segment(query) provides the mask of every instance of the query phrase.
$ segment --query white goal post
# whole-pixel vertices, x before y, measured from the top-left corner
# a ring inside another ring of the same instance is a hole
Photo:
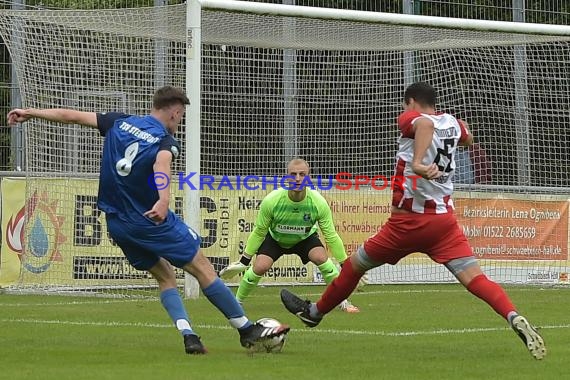
[[[570,261],[568,257],[568,210],[570,187],[567,140],[570,117],[564,110],[570,102],[570,27],[354,11],[223,0],[189,0],[187,4],[149,8],[85,11],[67,10],[17,11],[0,9],[0,36],[11,51],[25,107],[75,107],[96,111],[148,112],[150,96],[158,86],[167,83],[186,88],[190,99],[183,131],[176,136],[183,142],[183,160],[175,163],[172,207],[203,235],[202,248],[217,270],[237,259],[253,226],[260,201],[272,186],[250,190],[242,186],[244,177],[283,176],[287,160],[298,155],[309,160],[313,176],[338,180],[337,173],[368,177],[392,175],[398,130],[395,124],[405,86],[418,79],[432,83],[440,94],[440,108],[466,119],[474,129],[478,148],[459,152],[455,199],[458,218],[486,273],[499,282],[517,284],[567,284]],[[93,131],[33,121],[26,125],[26,161],[28,165],[25,181],[2,177],[2,265],[11,265],[11,270],[0,269],[0,284],[16,290],[34,290],[120,296],[157,295],[154,280],[129,268],[119,251],[106,236],[104,219],[96,206],[98,163],[102,139]],[[364,186],[321,190],[331,205],[337,230],[350,254],[389,217],[390,190]],[[443,283],[456,281],[442,268],[419,254],[413,254],[396,266],[383,266],[370,272],[371,283]],[[295,256],[285,256],[265,275],[262,284],[322,284],[319,272],[311,265],[304,266]],[[180,284],[189,298],[199,295],[195,280],[180,273]],[[200,186],[200,176],[217,180],[212,187]],[[22,235],[16,233],[16,226],[25,226]]]
[[[225,53],[227,45],[250,46],[260,49],[283,49],[283,105],[296,108],[295,102],[285,99],[292,93],[286,88],[287,82],[294,91],[296,86],[295,67],[296,51],[302,50],[403,51],[403,84],[408,84],[415,75],[414,51],[488,48],[505,46],[512,59],[514,118],[523,130],[515,133],[515,161],[520,167],[502,175],[514,177],[512,181],[479,181],[485,185],[471,184],[467,187],[458,184],[459,190],[468,190],[460,196],[471,201],[460,203],[466,215],[481,213],[486,210],[504,210],[503,224],[495,225],[495,218],[477,217],[471,222],[464,218],[463,228],[468,236],[480,244],[473,249],[480,258],[490,257],[495,259],[483,260],[486,270],[499,281],[507,283],[568,283],[568,203],[570,182],[564,180],[536,181],[530,186],[533,174],[529,168],[529,125],[527,100],[534,89],[529,89],[526,46],[561,42],[566,50],[570,39],[570,27],[563,25],[550,25],[446,18],[358,11],[222,0],[191,0],[191,7],[202,7],[202,12],[189,12],[193,32],[198,31],[198,14],[204,21],[202,31],[200,45],[219,45]],[[443,270],[436,270],[424,261],[414,265],[413,258],[408,265],[412,269],[408,275],[391,268],[371,274],[372,282],[445,282],[454,280]],[[561,220],[560,228],[553,232],[555,239],[537,235],[537,226],[511,222],[515,215],[531,215],[541,213],[536,204],[560,209],[541,211]],[[289,157],[297,155],[310,156],[311,152],[304,151],[295,143],[299,133],[296,129],[302,122],[296,109],[292,112],[284,111],[285,124],[282,134],[285,156],[281,161],[282,166]],[[345,246],[353,252],[359,241],[348,242],[345,232]],[[201,62],[199,54],[209,49],[193,50],[193,62]],[[505,241],[522,239],[524,244],[502,244],[502,237]],[[196,121],[207,128],[208,116]],[[354,201],[351,210],[365,205]],[[563,98],[570,99],[566,88],[561,94]],[[563,128],[553,133],[567,134]],[[313,272],[312,280],[318,279],[318,273]],[[512,198],[506,202],[496,201],[502,198]],[[189,129],[198,129],[198,125],[189,125]],[[200,88],[208,92],[208,87],[201,84]],[[493,122],[499,124],[504,121],[499,118]],[[561,172],[554,177],[563,177],[565,173]],[[460,113],[466,111],[452,106]],[[209,76],[201,71],[201,78]],[[492,89],[495,84],[491,83],[486,86]],[[295,131],[286,131],[292,125]],[[534,261],[533,257],[539,257],[541,261]],[[546,87],[537,91],[549,91]],[[371,173],[367,167],[363,173]],[[238,258],[230,252],[229,257]],[[542,243],[533,243],[533,238]],[[550,245],[549,241],[561,244]],[[484,198],[477,204],[477,198]]]

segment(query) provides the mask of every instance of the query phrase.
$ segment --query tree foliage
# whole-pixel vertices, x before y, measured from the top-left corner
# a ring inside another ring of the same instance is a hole
[[[155,0],[26,0],[26,7],[52,9],[114,9],[125,8],[148,7],[155,5]],[[159,1],[159,5],[166,5],[179,4],[183,2],[183,0],[164,0]]]

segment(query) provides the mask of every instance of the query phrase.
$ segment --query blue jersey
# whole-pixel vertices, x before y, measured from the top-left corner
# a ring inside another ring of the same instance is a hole
[[[173,155],[173,159],[178,157],[180,149],[178,142],[169,133],[162,123],[152,116],[134,116],[121,113],[98,113],[97,118],[97,124],[101,135],[105,137],[100,173],[98,200],[98,207],[107,214],[115,214],[122,219],[134,222],[150,221],[143,214],[152,208],[159,198],[158,192],[154,184],[154,164],[159,150],[169,150]],[[169,210],[168,220],[174,217],[173,213]]]

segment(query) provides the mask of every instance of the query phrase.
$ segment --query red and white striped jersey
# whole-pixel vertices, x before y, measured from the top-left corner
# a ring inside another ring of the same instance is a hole
[[[469,136],[464,124],[448,113],[425,114],[414,111],[405,111],[398,117],[398,123],[401,133],[395,171],[395,176],[403,176],[407,179],[399,186],[394,186],[392,205],[399,208],[418,213],[437,214],[452,212],[454,207],[451,197],[453,190],[452,178],[455,168],[454,155],[459,142],[463,142]],[[411,167],[414,150],[414,141],[415,133],[413,127],[414,122],[421,118],[428,118],[434,123],[434,132],[431,145],[429,147],[423,160],[424,164],[429,165],[435,162],[442,174],[438,179],[428,180],[421,178],[412,181],[409,177],[416,176]]]

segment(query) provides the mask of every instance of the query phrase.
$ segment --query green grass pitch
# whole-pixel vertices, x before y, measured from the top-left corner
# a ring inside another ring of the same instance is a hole
[[[494,311],[459,285],[366,286],[350,298],[362,311],[358,314],[347,314],[335,309],[316,329],[308,329],[284,309],[279,298],[279,287],[259,287],[244,306],[249,318],[273,317],[292,326],[282,353],[275,354],[257,353],[252,355],[240,346],[237,332],[231,329],[223,317],[205,298],[185,301],[195,329],[210,352],[203,356],[188,356],[184,352],[182,339],[171,323],[158,300],[112,299],[60,296],[32,296],[0,295],[0,379],[164,379],[168,380],[185,379],[296,379],[359,379],[564,379],[570,375],[570,288],[507,286],[507,291],[520,312],[539,328],[546,341],[548,353],[544,360],[538,362],[532,358],[518,337]],[[323,291],[321,286],[296,286],[289,289],[313,301]]]

